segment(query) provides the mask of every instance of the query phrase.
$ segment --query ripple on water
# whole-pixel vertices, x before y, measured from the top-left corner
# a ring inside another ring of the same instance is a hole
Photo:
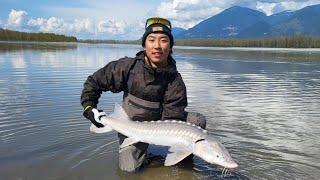
[[[138,47],[120,47],[80,45],[77,48],[51,51],[21,50],[13,52],[0,53],[1,64],[0,69],[0,174],[5,175],[5,179],[44,179],[38,175],[39,170],[50,179],[76,179],[76,177],[103,179],[126,179],[130,178],[143,179],[153,179],[157,176],[161,179],[221,179],[222,168],[211,165],[196,157],[193,168],[180,166],[163,167],[163,159],[155,162],[141,173],[126,175],[118,170],[118,146],[116,133],[102,134],[89,133],[89,121],[82,117],[82,108],[80,104],[80,96],[84,81],[89,75],[109,61],[126,55],[132,56]],[[232,172],[230,177],[223,179],[318,179],[320,170],[320,145],[319,138],[320,80],[319,61],[297,60],[278,59],[279,55],[265,57],[261,55],[246,57],[242,54],[202,52],[198,53],[191,51],[186,54],[180,51],[174,53],[178,68],[185,82],[188,93],[188,111],[200,112],[206,116],[208,132],[214,135],[223,143],[240,166]],[[121,101],[122,94],[107,94],[101,97],[99,107],[110,113],[115,102]],[[293,54],[286,56],[291,58]]]

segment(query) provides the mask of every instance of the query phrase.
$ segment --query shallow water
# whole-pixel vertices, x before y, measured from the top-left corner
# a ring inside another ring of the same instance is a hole
[[[320,52],[283,52],[279,50],[270,52],[226,50],[186,49],[175,49],[174,54],[178,68],[187,86],[189,106],[187,111],[196,111],[205,115],[208,123],[208,131],[222,142],[240,166],[228,177],[221,177],[222,168],[207,163],[196,157],[193,164],[182,164],[171,167],[163,167],[163,159],[155,160],[149,167],[138,173],[132,174],[121,172],[118,168],[118,143],[116,133],[102,134],[89,133],[89,122],[82,117],[82,109],[80,105],[80,95],[85,78],[110,61],[126,56],[133,56],[141,47],[130,45],[49,44],[12,44],[0,43],[0,179],[317,179],[320,175],[320,124]],[[108,112],[112,111],[114,103],[121,101],[122,94],[104,93],[98,106]],[[152,151],[162,154],[167,153],[165,148],[152,147]]]

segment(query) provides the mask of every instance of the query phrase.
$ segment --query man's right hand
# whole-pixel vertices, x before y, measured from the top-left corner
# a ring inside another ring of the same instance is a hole
[[[104,126],[101,122],[101,118],[107,115],[106,114],[106,113],[101,110],[95,109],[97,108],[91,108],[93,107],[89,106],[87,107],[86,107],[83,113],[83,116],[90,120],[95,126],[99,128],[104,127]]]

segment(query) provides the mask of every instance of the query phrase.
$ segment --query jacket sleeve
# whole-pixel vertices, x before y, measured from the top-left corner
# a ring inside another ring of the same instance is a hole
[[[168,84],[167,89],[165,92],[163,106],[162,119],[177,119],[181,120],[186,121],[187,112],[186,114],[185,109],[187,106],[187,98],[186,87],[184,83],[180,74],[177,74],[173,81],[172,81]]]
[[[89,75],[83,86],[81,97],[81,104],[84,108],[88,106],[96,107],[98,103],[98,99],[100,98],[102,92],[109,91],[115,93],[120,92],[125,90],[126,86],[126,80],[129,70],[134,63],[133,59],[124,58],[117,61],[113,61],[109,63],[104,67],[95,72],[93,75]]]

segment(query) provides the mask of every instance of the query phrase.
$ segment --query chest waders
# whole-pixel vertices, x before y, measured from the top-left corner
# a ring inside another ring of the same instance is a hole
[[[153,102],[144,100],[134,96],[128,93],[124,93],[123,108],[127,113],[131,120],[138,121],[146,121],[161,120],[162,106],[160,102]],[[139,142],[129,146],[119,149],[119,168],[124,171],[130,172],[134,172],[138,170],[146,159],[148,144]],[[187,122],[189,122],[202,127],[205,130],[206,122],[205,117],[198,113],[188,113],[187,118]],[[118,133],[119,140],[119,144],[123,144],[122,143],[126,137],[122,134]]]
[[[134,96],[128,93],[124,93],[123,106],[124,109],[127,113],[131,120],[138,121],[148,121],[157,120],[161,119],[161,114],[162,110],[160,102],[153,102],[144,100]],[[133,172],[137,170],[143,163],[146,158],[148,144],[139,142],[121,149],[119,151],[119,168],[124,171]],[[123,144],[122,143],[126,137],[122,134],[118,133],[119,140],[119,144]]]

